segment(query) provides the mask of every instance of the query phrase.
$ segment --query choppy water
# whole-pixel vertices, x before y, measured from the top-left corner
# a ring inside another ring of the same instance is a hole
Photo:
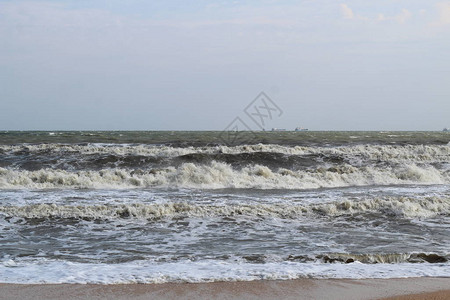
[[[0,132],[0,282],[83,282],[110,283],[282,279],[307,277],[344,278],[380,278],[418,276],[450,276],[450,134],[439,132],[256,132],[249,143],[226,146],[220,132]]]

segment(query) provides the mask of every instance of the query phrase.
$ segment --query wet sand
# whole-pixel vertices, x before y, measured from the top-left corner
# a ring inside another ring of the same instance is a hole
[[[410,295],[396,296],[383,299],[384,300],[425,300],[423,299],[430,300],[446,300],[450,299],[450,290],[445,291],[433,292],[427,293],[423,293]]]
[[[407,299],[450,299],[450,278],[409,278],[405,279],[372,279],[356,280],[322,279],[306,279],[283,281],[224,282],[191,284],[187,283],[98,285],[92,284],[44,284],[40,285],[20,284],[0,284],[0,299],[31,299],[35,300],[46,299],[278,299],[381,299],[385,298],[406,300]],[[423,293],[429,293],[425,298]]]

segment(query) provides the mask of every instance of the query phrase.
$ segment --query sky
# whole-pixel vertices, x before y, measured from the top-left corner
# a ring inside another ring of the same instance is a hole
[[[450,125],[450,1],[387,0],[369,1],[298,0],[222,1],[140,0],[0,1],[0,130],[224,130],[237,116],[252,129],[257,128],[243,111],[262,91],[283,111],[275,117],[265,126],[290,129],[304,127],[314,130],[439,130]]]

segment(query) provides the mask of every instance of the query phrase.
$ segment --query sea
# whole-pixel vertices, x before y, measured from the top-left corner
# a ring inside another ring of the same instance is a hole
[[[229,132],[211,131],[38,131],[2,131],[0,135],[0,283],[94,283],[99,284],[279,280],[305,278],[365,278],[450,277],[450,132],[288,132],[234,132],[239,138],[230,139]]]

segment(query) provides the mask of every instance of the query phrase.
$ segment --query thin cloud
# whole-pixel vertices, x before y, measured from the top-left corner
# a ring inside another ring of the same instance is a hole
[[[388,21],[394,21],[400,24],[404,24],[405,23],[412,17],[412,13],[408,10],[404,8],[405,9],[402,9],[400,13],[394,16],[385,16],[384,14],[380,13],[375,17],[372,18],[353,13],[353,11],[347,4],[341,3],[340,5],[341,13],[343,18],[348,20],[352,20],[375,21],[381,22]]]
[[[394,18],[397,22],[401,24],[405,23],[412,17],[412,13],[408,10],[406,9],[402,9],[401,13],[395,16]]]
[[[394,16],[386,16],[383,14],[378,14],[376,21],[380,22],[389,21],[394,21],[400,24],[404,24],[405,23],[410,19],[412,18],[412,14],[409,10],[405,9],[402,9],[400,13]]]
[[[438,11],[438,18],[437,22],[434,23],[434,25],[441,25],[439,26],[445,25],[449,25],[450,23],[450,2],[441,2],[436,4],[436,7]]]
[[[355,16],[352,9],[346,4],[341,3],[340,5],[341,11],[342,14],[344,19],[353,19]]]

